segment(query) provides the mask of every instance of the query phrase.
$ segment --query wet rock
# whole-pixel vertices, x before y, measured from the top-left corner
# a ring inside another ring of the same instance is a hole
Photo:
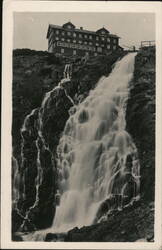
[[[19,235],[13,234],[12,237],[12,241],[23,241],[22,237]]]
[[[141,170],[141,195],[145,197],[146,200],[150,201],[154,200],[155,178],[155,48],[153,47],[141,49],[136,57],[135,62],[134,78],[132,81],[130,93],[127,105],[126,119],[127,123],[127,129],[132,136],[135,143],[137,147],[140,161]]]
[[[141,202],[136,202],[132,207],[128,207],[121,211],[114,211],[108,218],[105,222],[103,222],[89,226],[83,227],[79,229],[75,228],[69,231],[65,237],[65,241],[70,242],[134,242],[140,239],[145,239],[146,242],[148,235],[153,235],[154,227],[154,213],[148,208],[148,204]]]
[[[49,232],[46,236],[44,241],[49,242],[53,241],[57,241],[58,237],[57,238],[57,234],[50,233]]]

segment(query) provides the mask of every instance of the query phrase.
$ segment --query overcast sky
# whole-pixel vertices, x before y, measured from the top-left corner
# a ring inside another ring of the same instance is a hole
[[[70,20],[78,29],[81,25],[85,29],[95,31],[103,26],[107,29],[113,34],[117,34],[120,38],[120,46],[126,45],[131,46],[135,45],[137,48],[142,40],[155,40],[155,18],[154,14],[148,13],[84,13],[55,13],[31,12],[25,13],[18,12],[14,14],[14,48],[28,48],[38,50],[47,50],[47,41],[46,36],[49,23],[50,24],[62,25]]]

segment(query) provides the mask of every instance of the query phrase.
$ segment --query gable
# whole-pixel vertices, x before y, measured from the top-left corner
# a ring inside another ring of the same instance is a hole
[[[109,31],[107,29],[103,28],[102,28],[98,30],[97,29],[96,33],[101,35],[105,35],[109,33]]]
[[[74,25],[70,22],[68,22],[64,24],[63,25],[62,27],[66,29],[75,29],[75,25]]]

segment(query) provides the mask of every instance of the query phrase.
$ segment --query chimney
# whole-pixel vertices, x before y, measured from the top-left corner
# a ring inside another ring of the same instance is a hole
[[[83,27],[80,27],[80,30],[83,30]]]

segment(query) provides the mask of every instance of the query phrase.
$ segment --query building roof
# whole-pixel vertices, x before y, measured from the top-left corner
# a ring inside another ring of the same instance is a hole
[[[102,28],[98,30],[95,32],[96,31],[91,31],[83,29],[75,29],[75,28],[73,29],[77,32],[81,32],[90,34],[99,35],[97,32],[103,30],[103,29],[107,31],[107,33],[109,36],[118,38],[120,37],[114,34],[110,34],[109,31],[104,28]],[[49,25],[47,33],[47,39],[49,35],[50,28],[65,30],[65,31],[68,30],[62,27],[65,25],[64,23],[63,26],[56,25],[50,24]],[[75,27],[71,22],[69,22],[65,24],[67,25],[69,23],[74,26]]]
[[[107,29],[103,27],[104,28],[101,28],[95,32],[98,33],[99,33],[103,31],[108,34],[109,33],[110,33]]]
[[[70,21],[62,25],[63,28],[67,28],[65,27],[69,25],[72,26],[75,30],[75,25],[73,25]]]

